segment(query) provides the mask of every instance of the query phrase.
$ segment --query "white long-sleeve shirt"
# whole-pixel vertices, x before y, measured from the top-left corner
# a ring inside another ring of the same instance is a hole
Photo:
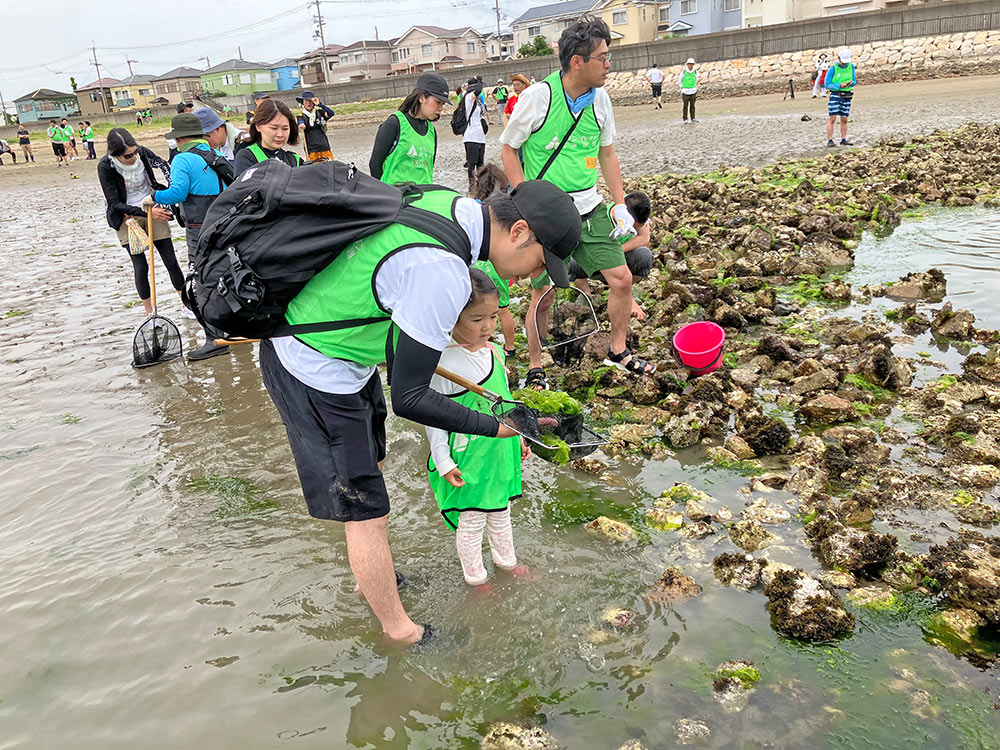
[[[488,377],[495,361],[492,344],[473,352],[451,339],[443,353],[439,362],[439,366],[476,383],[480,383]],[[443,476],[456,467],[450,453],[448,432],[437,428],[425,427],[434,464],[439,474]],[[434,390],[445,395],[453,395],[464,391],[462,387],[438,375],[433,375],[429,386]]]

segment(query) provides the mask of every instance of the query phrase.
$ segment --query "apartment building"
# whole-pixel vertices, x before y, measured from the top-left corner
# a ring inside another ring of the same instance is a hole
[[[483,35],[471,27],[463,27],[451,29],[427,25],[416,25],[392,42],[391,67],[393,72],[399,74],[456,68],[481,64],[487,62],[487,53]]]

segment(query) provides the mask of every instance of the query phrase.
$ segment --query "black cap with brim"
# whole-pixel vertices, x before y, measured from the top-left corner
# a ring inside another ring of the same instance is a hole
[[[424,73],[419,78],[416,84],[415,89],[431,95],[445,103],[450,103],[450,94],[446,80],[440,74],[434,73]]]
[[[176,110],[178,114],[183,113],[187,107],[193,107],[192,103],[188,101],[181,101],[176,105]]]
[[[542,180],[524,181],[511,191],[510,196],[522,218],[526,221],[544,250],[547,271],[552,283],[562,288],[569,287],[570,283],[565,263],[580,242],[582,221],[573,200],[569,195],[548,181]]]
[[[295,97],[295,100],[301,104],[306,100],[310,100],[316,97],[315,96],[314,92],[307,90],[302,92],[302,95]]]

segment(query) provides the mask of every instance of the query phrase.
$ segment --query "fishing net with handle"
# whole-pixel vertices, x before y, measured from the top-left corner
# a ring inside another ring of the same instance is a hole
[[[154,259],[154,249],[152,239],[152,220],[151,209],[147,209],[147,230],[143,229],[135,218],[129,216],[126,220],[128,231],[130,255],[139,255],[149,251],[149,262],[152,314],[147,317],[137,329],[133,339],[133,356],[132,367],[143,368],[177,359],[183,355],[182,339],[177,325],[157,312],[156,299]]]

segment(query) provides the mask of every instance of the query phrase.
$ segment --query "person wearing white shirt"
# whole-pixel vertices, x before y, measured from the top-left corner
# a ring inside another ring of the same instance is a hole
[[[651,85],[654,108],[662,108],[661,98],[662,94],[662,83],[664,76],[663,72],[659,67],[657,63],[653,63],[652,67],[647,71],[646,76]]]
[[[599,271],[609,285],[608,316],[611,330],[610,345],[605,363],[635,374],[650,374],[654,368],[630,352],[626,344],[632,301],[632,277],[618,238],[635,233],[634,222],[625,205],[620,163],[614,146],[615,128],[610,98],[603,86],[611,67],[609,46],[611,35],[606,23],[599,19],[586,18],[565,29],[559,40],[560,69],[521,94],[518,105],[501,137],[503,166],[513,187],[525,179],[545,179],[572,195],[583,224],[581,242],[572,255],[588,277]],[[547,385],[541,363],[541,347],[536,326],[528,324],[529,369],[525,386],[544,389]],[[546,295],[550,281],[542,275],[532,280],[532,297],[526,319],[545,319],[553,294]],[[610,211],[604,206],[597,188],[598,164],[614,203]],[[523,150],[524,167],[518,158],[518,148]]]
[[[484,128],[484,124],[487,113],[485,106],[481,97],[482,83],[474,79],[471,79],[461,105],[464,106],[468,124],[462,138],[466,155],[466,166],[470,185],[472,184],[476,170],[484,164],[485,158],[486,134]]]

